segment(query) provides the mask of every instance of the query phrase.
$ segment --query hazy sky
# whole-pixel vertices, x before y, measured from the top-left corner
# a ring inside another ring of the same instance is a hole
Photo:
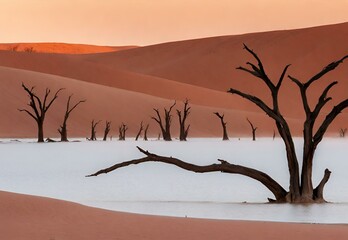
[[[0,42],[58,42],[85,43],[103,45],[147,45],[156,43],[220,35],[229,35],[250,32],[283,29],[288,29],[342,22],[348,21],[348,0],[241,0],[237,1],[233,0],[0,0]]]

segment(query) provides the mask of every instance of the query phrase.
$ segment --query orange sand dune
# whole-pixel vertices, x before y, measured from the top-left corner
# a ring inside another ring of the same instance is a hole
[[[345,239],[348,234],[348,226],[342,225],[300,224],[242,221],[210,220],[183,218],[162,217],[120,213],[88,207],[73,203],[51,199],[4,192],[0,192],[0,230],[2,239],[20,240],[25,239],[29,240],[44,239],[74,240],[78,239],[91,240],[107,240],[111,239],[138,240],[153,240],[174,239],[188,240],[235,239],[283,240],[292,239],[302,240],[314,239],[318,240],[337,239]]]
[[[117,115],[117,125],[121,121],[128,121],[133,125],[150,116],[153,107],[169,106],[173,99],[181,100],[188,98],[194,104],[202,107],[202,112],[209,112],[209,114],[198,114],[201,110],[197,107],[197,115],[192,114],[192,120],[197,128],[192,128],[192,134],[204,136],[217,136],[218,127],[211,126],[211,122],[216,120],[210,114],[214,111],[225,112],[232,131],[238,135],[247,134],[249,127],[244,118],[248,117],[259,126],[260,133],[269,135],[273,134],[274,124],[258,108],[237,96],[224,93],[230,86],[254,94],[270,103],[269,91],[258,80],[234,68],[251,59],[250,55],[241,47],[244,42],[257,51],[264,61],[266,69],[272,79],[277,79],[286,64],[292,63],[289,73],[302,80],[314,75],[326,64],[347,54],[348,44],[346,37],[348,33],[348,23],[340,24],[306,29],[228,36],[169,43],[114,52],[82,55],[35,53],[0,51],[0,66],[23,69],[65,77],[60,79],[54,86],[61,87],[72,79],[79,80],[78,85],[94,88],[86,91],[90,93],[87,98],[80,92],[79,86],[71,87],[70,91],[85,98],[103,101],[104,106],[116,102],[120,104],[108,110],[107,115],[99,115],[102,119]],[[347,75],[346,71],[348,63],[343,63],[338,69],[328,75],[309,89],[310,104],[313,106],[324,87],[332,80],[339,80],[339,86],[334,88],[329,95],[335,99],[324,108],[325,115],[339,101],[347,98],[348,83],[345,79]],[[294,134],[301,134],[301,128],[298,119],[303,118],[300,97],[295,85],[287,78],[280,93],[280,107],[285,116],[294,120]],[[344,111],[329,130],[333,135],[337,135],[338,129],[347,127],[348,112]],[[84,119],[97,118],[96,112],[101,111],[101,102],[86,109]],[[42,73],[37,84],[42,89],[52,86],[46,75]],[[153,103],[139,106],[141,102],[128,100],[129,96],[136,100],[140,96],[147,99],[151,94]],[[19,74],[13,69],[11,73],[18,83],[28,78]],[[132,102],[133,110],[122,107],[124,102]],[[133,111],[141,108],[144,115],[137,115],[135,120]],[[110,97],[103,92],[96,92],[96,88],[108,89]],[[59,117],[57,116],[50,130],[56,128]],[[81,130],[76,135],[87,135]],[[30,80],[33,84],[36,77],[32,76]],[[10,94],[17,94],[18,87]],[[2,105],[8,104],[4,98]],[[5,76],[0,81],[7,81]],[[132,132],[137,130],[132,126]]]
[[[150,118],[154,113],[153,108],[162,109],[171,105],[173,101],[130,91],[98,85],[72,79],[57,76],[10,68],[0,67],[0,78],[5,88],[0,88],[0,96],[5,100],[0,102],[0,111],[6,113],[0,119],[0,137],[36,137],[36,126],[34,120],[24,113],[16,110],[27,106],[28,98],[21,86],[22,81],[28,86],[37,86],[35,90],[41,97],[45,89],[43,86],[50,88],[53,92],[60,88],[65,88],[47,115],[45,129],[45,137],[58,137],[57,130],[63,119],[68,95],[73,94],[73,101],[87,98],[87,102],[81,105],[73,112],[68,124],[69,136],[86,137],[90,135],[90,123],[91,119],[102,120],[97,132],[101,137],[106,120],[112,121],[112,128],[111,135],[118,136],[118,126],[123,122],[129,126],[128,136],[135,136],[141,121],[150,124],[149,134],[156,137],[160,131],[155,122]],[[188,121],[191,125],[190,136],[221,136],[221,128],[219,120],[212,112],[217,111],[224,112],[231,136],[237,137],[249,135],[249,126],[245,119],[248,117],[257,124],[260,129],[259,133],[271,135],[273,129],[269,119],[264,114],[228,109],[222,109],[197,105],[192,105],[192,113]],[[178,136],[178,122],[175,109],[173,111],[173,126],[172,130],[174,138]],[[296,129],[300,129],[299,122],[295,119],[291,121]],[[179,100],[176,105],[180,109],[184,106]]]
[[[133,48],[136,46],[125,46],[117,47],[105,46],[101,46],[82,44],[78,44],[56,43],[4,43],[0,45],[0,50],[10,51],[31,52],[55,53],[74,54],[100,53],[103,52],[112,52]]]

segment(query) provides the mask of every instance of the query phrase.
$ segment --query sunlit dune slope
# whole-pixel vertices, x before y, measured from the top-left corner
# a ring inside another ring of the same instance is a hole
[[[94,53],[109,52],[113,52],[133,48],[136,46],[123,46],[119,47],[109,46],[101,46],[82,44],[55,43],[4,43],[0,45],[0,50],[10,51],[29,52],[57,53],[68,54],[81,54]]]

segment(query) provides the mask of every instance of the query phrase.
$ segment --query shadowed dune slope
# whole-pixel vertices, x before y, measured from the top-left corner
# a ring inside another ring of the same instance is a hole
[[[265,239],[269,240],[288,239],[314,239],[318,240],[335,239],[344,239],[348,232],[347,226],[339,225],[301,224],[233,221],[209,220],[150,216],[122,213],[98,209],[58,200],[4,192],[0,192],[0,223],[1,238],[6,239],[19,240],[24,239],[31,240],[42,239],[73,240],[77,239],[92,240],[98,239],[103,240],[115,239],[134,240],[148,240],[165,239],[170,240],[183,239],[195,240],[216,239]]]

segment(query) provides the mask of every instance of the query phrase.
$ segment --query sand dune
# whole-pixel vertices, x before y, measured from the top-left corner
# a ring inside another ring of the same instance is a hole
[[[73,94],[73,101],[87,99],[87,102],[81,105],[73,112],[68,126],[70,136],[81,137],[89,136],[91,119],[102,120],[98,128],[98,136],[102,135],[105,120],[113,121],[111,135],[118,136],[118,126],[123,122],[129,126],[128,134],[133,137],[138,130],[140,122],[150,123],[149,135],[156,138],[160,131],[156,123],[151,118],[154,112],[153,108],[162,109],[171,105],[173,101],[140,93],[88,83],[82,81],[24,70],[0,67],[0,78],[4,87],[0,89],[0,94],[5,101],[0,101],[0,111],[6,113],[0,119],[0,137],[36,137],[36,126],[34,120],[24,113],[16,110],[27,106],[28,98],[21,86],[22,81],[28,86],[37,86],[35,90],[39,96],[43,94],[45,89],[43,86],[50,88],[53,92],[61,88],[65,88],[47,115],[45,130],[45,137],[58,137],[57,130],[62,121],[68,95]],[[192,113],[188,122],[191,126],[190,136],[220,136],[221,128],[219,120],[212,112],[219,111],[225,114],[231,136],[237,137],[249,135],[249,126],[245,119],[248,117],[260,127],[260,134],[270,134],[273,130],[270,120],[263,114],[238,110],[192,105]],[[172,130],[174,137],[178,137],[178,120],[175,112],[173,112],[173,126]],[[291,121],[296,128],[301,127],[295,119]],[[179,100],[176,107],[180,109],[184,106]]]
[[[82,44],[78,44],[56,43],[5,43],[0,45],[0,50],[10,51],[29,52],[36,52],[51,53],[74,54],[84,54],[91,53],[112,52],[133,48],[136,46],[123,46],[119,47],[107,46],[101,46]]]
[[[83,239],[88,240],[129,239],[133,240],[180,239],[198,240],[213,239],[265,239],[269,240],[288,239],[314,239],[318,240],[325,239],[345,239],[348,233],[348,228],[344,225],[299,224],[281,223],[256,222],[209,220],[149,216],[123,213],[109,211],[87,207],[81,205],[63,201],[4,192],[0,192],[0,229],[2,238],[15,240],[24,239],[55,239],[68,240]]]
[[[219,136],[219,126],[210,124],[216,120],[210,113],[216,111],[224,112],[232,132],[239,136],[249,134],[249,127],[244,118],[248,117],[259,126],[259,134],[271,136],[275,125],[254,105],[237,96],[232,96],[225,92],[230,86],[257,95],[269,103],[269,94],[267,89],[257,80],[234,68],[251,59],[250,55],[241,47],[244,42],[257,51],[264,61],[265,67],[272,79],[277,79],[286,64],[292,63],[289,73],[303,80],[315,74],[326,64],[347,54],[348,44],[346,37],[348,33],[348,23],[313,28],[219,37],[161,44],[115,52],[75,55],[0,51],[0,65],[13,69],[1,68],[0,73],[4,88],[2,98],[2,108],[10,111],[0,120],[11,124],[12,119],[18,119],[18,112],[12,109],[18,108],[19,100],[26,101],[21,92],[20,83],[26,80],[42,89],[47,87],[54,88],[66,87],[78,97],[89,99],[85,107],[81,107],[82,117],[73,123],[73,136],[86,136],[88,123],[92,118],[113,120],[118,125],[122,121],[128,122],[132,127],[129,132],[133,133],[141,120],[148,121],[153,107],[169,106],[174,99],[181,101],[187,97],[195,106],[192,115],[192,135],[197,136]],[[346,98],[348,85],[346,78],[347,63],[343,63],[339,68],[311,87],[309,99],[312,106],[325,86],[332,80],[339,80],[339,87],[334,88],[330,94],[334,99],[323,111],[327,113],[333,105]],[[294,134],[302,134],[298,119],[303,118],[299,94],[294,83],[286,80],[280,93],[281,109],[285,116],[293,120]],[[26,130],[28,122],[21,127],[3,127],[2,136],[28,136],[33,134],[32,128]],[[338,129],[347,127],[348,114],[345,110],[329,130],[332,135],[338,136]],[[55,136],[60,117],[57,115],[47,122],[50,135]],[[62,112],[64,105],[63,101],[57,108],[57,114]],[[27,72],[19,69],[34,71]],[[37,76],[32,72],[39,72]]]

